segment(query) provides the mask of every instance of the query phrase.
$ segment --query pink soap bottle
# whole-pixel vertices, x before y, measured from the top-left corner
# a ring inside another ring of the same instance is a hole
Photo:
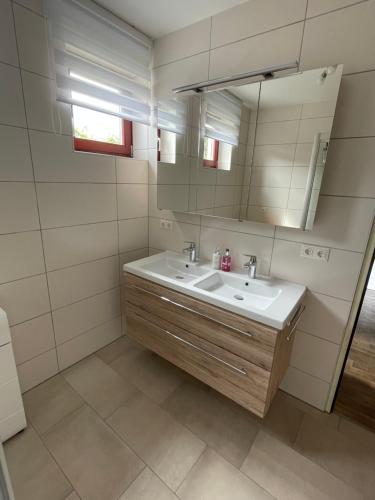
[[[222,258],[221,269],[222,271],[229,272],[231,269],[231,261],[232,259],[230,254],[229,249],[226,249],[225,253]]]

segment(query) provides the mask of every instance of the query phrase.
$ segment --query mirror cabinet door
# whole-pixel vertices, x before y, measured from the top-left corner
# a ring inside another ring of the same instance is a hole
[[[223,89],[158,102],[158,207],[178,211],[195,213],[218,217],[246,220],[302,229],[312,229],[322,180],[342,71],[342,65],[316,69],[258,83],[231,86]]]

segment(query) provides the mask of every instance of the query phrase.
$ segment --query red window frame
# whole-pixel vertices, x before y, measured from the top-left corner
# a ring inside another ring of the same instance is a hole
[[[106,154],[113,155],[131,157],[132,155],[132,122],[127,120],[122,120],[122,144],[116,144],[74,137],[74,147],[76,151],[77,151]]]
[[[217,168],[218,166],[219,143],[219,140],[214,139],[213,152],[213,160],[209,160],[205,159],[203,161],[203,166],[209,167],[212,168]]]

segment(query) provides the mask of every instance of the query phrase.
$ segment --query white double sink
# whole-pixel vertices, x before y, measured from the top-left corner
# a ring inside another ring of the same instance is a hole
[[[222,308],[278,329],[283,329],[295,314],[303,298],[306,288],[302,285],[295,284],[277,279],[260,277],[255,279],[249,279],[247,273],[227,272],[213,270],[208,263],[190,263],[186,257],[176,253],[168,251],[123,265],[123,270],[155,282]]]

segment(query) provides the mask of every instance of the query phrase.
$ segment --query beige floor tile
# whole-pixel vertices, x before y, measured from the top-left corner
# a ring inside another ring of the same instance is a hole
[[[145,394],[157,403],[161,403],[177,389],[182,383],[184,379],[184,373],[176,367],[152,352],[147,350],[132,349],[132,350],[116,359],[111,365],[118,373],[132,383]]]
[[[165,411],[144,395],[140,394],[130,399],[109,418],[108,422],[115,430],[136,452],[159,477],[174,491],[185,477],[204,449],[205,444],[197,437],[175,420]]]
[[[281,397],[286,400],[291,404],[295,406],[303,412],[313,417],[318,420],[322,424],[334,428],[338,428],[340,418],[337,414],[333,413],[328,413],[320,410],[306,403],[299,399],[292,396],[281,390],[277,391],[280,393]]]
[[[65,500],[80,500],[80,498],[77,494],[76,492],[72,492]]]
[[[346,436],[337,430],[322,426],[317,420],[309,416],[305,416],[302,423],[295,445],[295,447],[299,452],[351,486],[366,495],[374,494],[375,490],[375,449],[364,442],[352,437]]]
[[[318,500],[336,499],[341,500],[358,500],[362,498],[360,494],[346,484],[295,451],[273,436],[261,431],[257,436],[248,456],[240,469],[247,475],[280,500],[301,500],[305,499]]]
[[[79,495],[86,500],[112,500],[117,499],[137,476],[144,466],[142,462],[100,418],[89,408],[85,406],[65,418],[44,435],[45,443]]]
[[[88,404],[96,410],[102,418],[106,418],[111,414],[128,399],[138,391],[135,387],[100,359],[94,356],[82,361],[65,371],[63,375],[68,383],[86,400]]]
[[[221,455],[235,466],[240,467],[248,453],[259,427],[259,419],[229,399],[197,381],[185,383],[178,389],[161,405],[181,423],[187,427]]]
[[[139,349],[139,351],[144,350],[132,342],[127,338],[122,336],[107,346],[99,350],[96,354],[100,359],[106,363],[110,364],[116,360],[120,356],[129,354],[133,350]]]
[[[23,398],[27,417],[39,433],[45,432],[65,416],[80,407],[84,403],[81,398],[64,379],[61,375],[57,375],[24,394]]]
[[[247,477],[232,465],[214,451],[208,448],[202,455],[178,490],[177,494],[181,500],[255,500],[271,500],[273,497],[253,481]]]
[[[148,468],[146,468],[119,499],[120,500],[178,500],[174,493]]]
[[[265,418],[262,423],[262,426],[265,431],[270,433],[287,444],[291,445],[294,443],[303,418],[303,412],[295,405],[291,403],[289,398],[284,397],[285,392],[279,391],[276,395]]]
[[[341,417],[338,429],[346,436],[362,442],[367,446],[372,447],[375,451],[375,432],[374,432],[351,420],[344,417]]]
[[[5,443],[5,453],[15,495],[16,500],[65,500],[68,495],[72,491],[72,487],[55,462],[32,427],[29,427]]]

